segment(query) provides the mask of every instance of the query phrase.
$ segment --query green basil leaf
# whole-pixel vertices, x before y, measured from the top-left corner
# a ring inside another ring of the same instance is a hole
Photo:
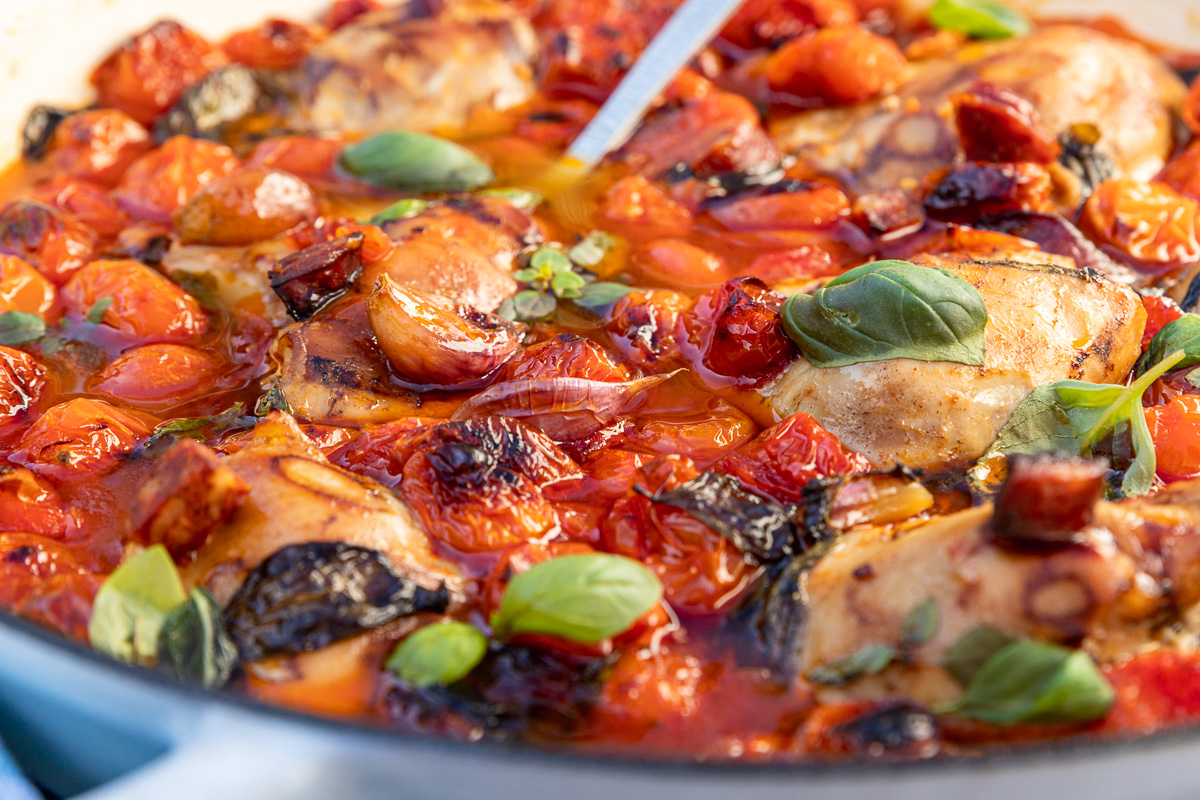
[[[555,273],[551,280],[550,287],[556,296],[566,299],[579,297],[586,282],[583,277],[573,271],[563,271]]]
[[[1152,339],[1139,359],[1134,369],[1135,376],[1140,376],[1158,364],[1169,354],[1179,350],[1183,350],[1186,356],[1173,368],[1180,369],[1200,364],[1200,315],[1187,313],[1163,327]]]
[[[597,310],[613,305],[622,297],[634,291],[633,287],[613,282],[596,282],[585,285],[580,291],[580,296],[573,299],[576,305],[592,310]]]
[[[34,314],[18,311],[8,311],[0,315],[0,345],[9,346],[18,346],[36,342],[46,334],[47,326],[42,318]]]
[[[781,314],[786,332],[813,365],[824,368],[900,358],[909,358],[926,361],[947,361],[979,366],[984,362],[984,331],[989,316],[979,291],[966,281],[943,269],[920,267],[904,261],[880,261],[851,270],[810,295],[798,293],[789,298]]]
[[[487,638],[473,626],[455,620],[426,626],[409,635],[394,650],[386,662],[387,668],[405,682],[419,688],[435,685],[449,685],[461,680],[481,661],[487,650]]]
[[[106,296],[98,299],[91,307],[86,315],[86,321],[93,324],[100,324],[103,320],[104,315],[113,302],[113,298]]]
[[[514,319],[525,321],[533,321],[543,319],[553,314],[557,307],[555,296],[532,290],[524,290],[513,296],[512,301]]]
[[[583,267],[593,267],[599,264],[605,256],[618,242],[617,237],[602,231],[592,231],[581,241],[569,249],[567,254],[571,261]]]
[[[243,419],[245,415],[245,404],[238,402],[228,409],[218,414],[209,417],[181,418],[170,420],[157,426],[147,441],[142,445],[145,449],[167,437],[187,436],[203,429],[210,428],[210,435],[215,436],[225,432],[243,423],[250,424],[254,419]]]
[[[194,681],[210,688],[223,686],[229,679],[238,662],[237,647],[226,632],[220,607],[212,596],[202,588],[195,588],[188,594],[186,602],[170,613],[163,625],[159,649],[159,664],[180,679]]]
[[[1115,697],[1112,687],[1086,652],[1073,650],[1058,645],[1028,640],[1017,640],[998,650],[976,671],[960,700],[937,710],[957,714],[995,724],[1083,722],[1101,718],[1111,707]]]
[[[96,596],[88,628],[89,640],[93,648],[125,662],[153,664],[158,656],[160,634],[167,617],[187,599],[175,565],[164,546],[154,545],[123,563],[107,577]]]
[[[880,644],[869,644],[849,656],[812,669],[804,676],[812,683],[825,686],[840,686],[870,675],[879,673],[899,657],[897,650],[891,646]]]
[[[431,203],[424,200],[412,198],[406,198],[395,202],[371,217],[367,223],[374,225],[381,225],[392,220],[409,218],[420,213],[429,207]]]
[[[544,201],[543,195],[531,190],[515,188],[485,189],[476,193],[479,197],[493,197],[503,199],[515,207],[527,211],[532,211]]]
[[[913,609],[902,622],[901,641],[903,647],[908,648],[917,646],[926,642],[933,638],[937,631],[940,623],[940,616],[936,602],[931,596],[925,600]]]
[[[491,169],[471,151],[450,141],[426,134],[410,131],[388,131],[343,148],[339,163],[344,170],[373,184],[397,190],[428,192],[469,191],[491,183],[496,178]]]
[[[564,556],[540,563],[512,579],[505,590],[499,610],[492,617],[491,624],[498,637],[503,639],[519,633],[547,634],[586,644],[593,644],[623,632],[658,604],[662,596],[662,585],[654,573],[635,560],[608,554]]]
[[[530,259],[530,267],[549,275],[564,271],[570,271],[572,267],[571,261],[565,253],[556,247],[544,246],[535,251]]]
[[[940,663],[964,689],[970,684],[975,675],[990,658],[1003,648],[1017,641],[1016,637],[1000,629],[989,626],[981,626],[965,632],[948,651]]]
[[[1200,369],[1194,369],[1185,376],[1187,382],[1194,387],[1200,388]]]
[[[928,12],[929,21],[939,29],[959,32],[974,38],[987,39],[1000,39],[1026,35],[1032,28],[1030,21],[1020,12],[997,0],[937,0]]]

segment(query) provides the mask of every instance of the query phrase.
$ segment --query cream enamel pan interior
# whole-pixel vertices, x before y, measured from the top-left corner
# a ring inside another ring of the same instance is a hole
[[[878,765],[766,767],[652,763],[571,755],[530,748],[431,741],[320,721],[178,686],[158,676],[106,660],[5,615],[0,615],[0,733],[41,782],[59,794],[98,800],[349,800],[402,797],[414,800],[483,797],[494,800],[569,796],[573,800],[652,797],[697,800],[737,798],[896,798],[997,800],[1084,797],[1091,799],[1200,797],[1200,728],[1135,741],[1098,743],[1071,741],[968,760],[892,766]],[[168,15],[209,36],[219,36],[273,14],[301,18],[321,12],[327,0],[0,0],[0,161],[16,158],[24,116],[36,102],[68,104],[88,101],[86,77],[94,64],[124,37]],[[1193,0],[1028,0],[1021,4],[1045,14],[1116,14],[1148,38],[1200,50],[1200,2]]]

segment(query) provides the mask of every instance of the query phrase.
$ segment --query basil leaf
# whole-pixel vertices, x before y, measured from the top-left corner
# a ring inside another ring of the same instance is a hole
[[[123,563],[106,579],[96,596],[88,628],[89,640],[93,648],[125,662],[153,664],[158,655],[160,634],[167,617],[187,599],[175,565],[164,546],[154,545]]]
[[[880,644],[869,644],[849,656],[820,666],[809,671],[805,677],[812,683],[825,686],[840,686],[870,675],[878,674],[900,656],[897,650],[891,646]]]
[[[501,305],[500,315],[512,319],[524,321],[534,321],[543,319],[553,314],[557,307],[555,296],[534,290],[524,290],[511,297],[511,318],[505,312],[509,301]]]
[[[1200,369],[1194,369],[1185,376],[1187,382],[1194,387],[1200,388]]]
[[[549,276],[562,271],[570,271],[572,267],[571,261],[568,256],[556,247],[550,246],[544,246],[535,251],[530,259],[530,266],[541,274]]]
[[[544,196],[534,191],[516,188],[485,189],[476,193],[480,197],[493,197],[503,199],[515,207],[522,210],[531,211],[541,204],[544,200]]]
[[[989,626],[981,626],[965,632],[948,651],[941,662],[941,666],[949,672],[959,684],[965,688],[970,684],[975,675],[990,658],[1003,648],[1016,641],[1017,638],[1000,629]]]
[[[565,299],[576,298],[580,296],[581,290],[586,284],[584,278],[573,271],[568,271],[557,272],[551,279],[550,288],[557,297]]]
[[[47,328],[45,321],[40,317],[34,314],[18,311],[8,311],[0,315],[0,345],[9,346],[18,346],[32,343],[39,340],[45,335]]]
[[[973,285],[943,269],[920,267],[904,261],[880,261],[851,270],[810,295],[797,293],[788,299],[782,314],[785,330],[811,364],[824,368],[900,358],[909,358],[926,361],[948,361],[978,366],[984,362],[984,331],[989,316],[982,297]]]
[[[208,273],[198,273],[181,270],[172,270],[169,275],[170,279],[186,291],[206,310],[213,313],[220,313],[222,309],[220,290],[215,275]]]
[[[519,633],[547,634],[586,644],[593,644],[622,633],[658,604],[662,596],[662,585],[654,573],[638,562],[628,558],[606,554],[565,556],[540,563],[512,579],[505,590],[499,610],[492,617],[491,624],[497,636],[503,639]]]
[[[98,299],[91,307],[86,315],[86,321],[93,324],[100,324],[103,320],[104,315],[113,302],[113,297],[106,296]]]
[[[1023,14],[1003,3],[992,0],[937,0],[928,12],[928,19],[938,29],[956,31],[974,38],[987,39],[1001,39],[1024,35],[1030,32],[1032,25]]]
[[[1159,363],[1169,354],[1179,350],[1183,350],[1186,356],[1173,368],[1180,369],[1200,364],[1200,315],[1187,313],[1163,327],[1152,339],[1139,359],[1134,369],[1135,376],[1140,376]]]
[[[622,297],[635,290],[631,287],[620,283],[610,282],[596,282],[585,285],[580,291],[580,296],[573,299],[575,304],[590,310],[597,310],[613,305]]]
[[[940,617],[936,601],[931,597],[925,600],[910,612],[903,621],[901,632],[901,642],[903,647],[908,648],[922,644],[933,638],[937,631],[940,623]]]
[[[221,609],[213,597],[203,588],[195,588],[188,594],[186,602],[170,613],[163,625],[159,649],[159,663],[179,679],[199,682],[209,688],[222,687],[229,679],[238,661],[238,650],[225,630]]]
[[[1052,723],[1089,721],[1103,717],[1111,707],[1115,697],[1112,687],[1086,652],[1072,650],[1058,645],[1019,639],[1005,646],[993,654],[974,675],[961,699],[938,710],[944,713],[954,713],[994,724],[1005,725],[1027,722]]]
[[[368,220],[368,224],[381,225],[392,220],[409,218],[427,209],[432,203],[421,199],[407,198],[395,202],[374,215]]]
[[[393,189],[426,192],[467,191],[486,185],[496,179],[492,170],[472,152],[450,141],[426,134],[410,131],[388,131],[343,148],[339,163],[344,170],[373,184]]]
[[[592,231],[581,241],[568,250],[567,254],[571,261],[583,267],[593,267],[599,264],[610,250],[615,247],[618,241],[616,237],[603,231]]]
[[[386,662],[386,667],[402,680],[418,688],[424,688],[434,685],[448,685],[463,679],[482,660],[487,648],[487,641],[483,634],[471,625],[454,620],[426,626],[412,633],[397,646]]]

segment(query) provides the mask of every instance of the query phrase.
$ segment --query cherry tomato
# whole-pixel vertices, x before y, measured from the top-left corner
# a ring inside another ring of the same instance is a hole
[[[713,470],[737,477],[747,488],[786,504],[801,502],[803,489],[811,480],[828,476],[861,473],[872,470],[870,462],[864,457],[845,448],[833,434],[823,428],[810,415],[798,413],[761,433],[757,438],[715,464]]]
[[[132,450],[140,440],[148,436],[151,429],[143,422],[125,411],[100,401],[80,398],[68,401],[48,409],[24,434],[19,441],[13,460],[23,464],[33,471],[61,481],[78,480],[108,470],[117,464],[121,455]]]
[[[166,412],[217,388],[225,365],[212,355],[192,348],[173,344],[153,344],[128,351],[92,377],[88,382],[89,391],[102,397],[133,407],[154,412]]]
[[[766,63],[767,84],[775,91],[803,100],[820,100],[834,105],[860,102],[895,89],[903,80],[907,63],[903,54],[892,40],[872,33],[856,25],[848,25],[821,30],[811,36],[791,41],[773,54]]]
[[[729,269],[718,257],[694,245],[682,240],[661,240],[648,245],[643,249],[634,252],[633,261],[650,281],[682,289],[705,289],[725,281],[729,276]]]
[[[1164,405],[1144,409],[1148,425],[1155,443],[1158,476],[1169,482],[1200,476],[1200,395],[1183,395],[1175,397]]]
[[[174,211],[172,217],[181,241],[222,246],[248,245],[278,236],[316,219],[318,212],[317,199],[308,185],[296,176],[281,171],[256,167],[245,167],[215,179],[200,188],[189,200]],[[385,240],[390,254],[391,240],[376,229]]]
[[[31,354],[0,345],[0,436],[7,434],[32,414],[45,394],[47,386],[45,369]]]
[[[1182,117],[1194,135],[1200,135],[1200,77],[1193,80],[1183,105],[1182,112]]]
[[[669,290],[641,290],[630,293],[617,300],[604,327],[625,360],[660,372],[680,364],[682,360],[676,341],[679,317],[692,304],[685,296]]]
[[[13,612],[36,623],[44,625],[80,642],[88,642],[88,627],[95,597],[103,583],[104,576],[92,573],[55,575],[40,579],[23,601],[13,607]]]
[[[1114,179],[1103,182],[1085,203],[1081,220],[1081,229],[1106,249],[1144,272],[1153,273],[1168,272],[1182,265],[1200,260],[1200,201],[1182,194],[1163,183],[1146,183],[1125,179]]]
[[[335,31],[363,14],[383,7],[377,0],[335,0],[327,11],[321,18],[322,25],[331,31]]]
[[[1183,311],[1174,301],[1167,297],[1154,295],[1144,295],[1141,299],[1147,315],[1146,324],[1143,334],[1141,346],[1144,350],[1156,334],[1169,323],[1183,316]]]
[[[104,237],[117,236],[129,225],[129,218],[114,199],[99,185],[82,180],[58,176],[35,185],[33,195],[36,200],[57,209],[67,216]]]
[[[762,253],[756,257],[746,269],[746,275],[757,278],[769,284],[783,281],[811,279],[839,274],[843,270],[834,262],[830,253],[823,248],[805,245],[791,250]]]
[[[586,100],[576,99],[536,101],[529,107],[529,111],[518,123],[514,132],[521,140],[550,147],[564,148],[579,135],[596,113],[599,107],[596,103]]]
[[[1186,195],[1196,198],[1200,198],[1200,141],[1194,141],[1185,150],[1170,161],[1164,168],[1156,180],[1165,184]]]
[[[700,712],[705,692],[713,678],[714,669],[692,654],[661,648],[626,649],[612,667],[592,715],[593,726],[606,738],[636,742],[655,729],[672,727],[692,721]]]
[[[34,314],[49,322],[56,320],[57,302],[57,293],[54,285],[26,262],[14,256],[0,256],[0,312],[17,311]]]
[[[134,260],[118,261],[95,261],[75,274],[63,289],[63,298],[68,309],[81,316],[87,315],[101,299],[112,298],[103,315],[103,323],[144,341],[181,342],[203,334],[208,328],[207,316],[197,301],[183,289],[158,273]]]
[[[144,127],[124,112],[112,108],[80,111],[67,117],[55,130],[46,164],[55,173],[92,182],[107,187],[114,185],[125,170],[134,160],[153,147],[150,135]]]
[[[11,465],[0,465],[0,533],[24,532],[54,539],[62,539],[74,524],[73,513],[70,507],[60,499],[57,491],[44,479],[25,468]]]
[[[598,345],[590,340],[574,334],[562,334],[547,341],[539,343],[518,352],[502,369],[499,380],[505,381],[523,379],[567,377],[598,381],[621,382],[629,379],[628,372],[621,366],[613,362],[612,358]]]
[[[262,69],[286,69],[297,66],[304,59],[312,45],[319,41],[318,33],[308,26],[282,19],[267,19],[256,27],[236,32],[223,41],[222,48],[232,61]]]
[[[354,441],[340,447],[329,457],[332,462],[355,473],[369,477],[393,489],[400,484],[402,467],[413,451],[407,445],[416,435],[437,425],[439,420],[416,417],[408,417],[369,427]]]
[[[8,203],[0,212],[0,252],[20,257],[34,266],[55,285],[61,285],[93,257],[96,247],[96,236],[91,230],[47,205],[32,201],[18,200]]]
[[[659,186],[640,176],[628,176],[619,180],[611,187],[606,195],[602,212],[605,219],[617,226],[621,233],[631,236],[660,238],[682,236],[690,229],[693,219],[692,213],[673,199]]]
[[[289,135],[265,139],[257,144],[246,161],[247,165],[278,169],[298,176],[307,180],[320,179],[331,179],[335,177],[335,168],[344,143],[338,136],[316,137],[293,136]]]
[[[1116,694],[1115,704],[1107,716],[1094,728],[1099,731],[1125,735],[1150,733],[1171,725],[1195,720],[1200,714],[1200,658],[1196,654],[1166,650],[1159,650],[1139,654],[1103,669]]]
[[[94,559],[82,550],[42,536],[25,533],[0,533],[0,606],[12,610],[26,600],[44,580],[59,575],[79,575],[94,571],[97,566]]]
[[[795,182],[791,191],[780,191],[753,197],[736,199],[716,205],[711,209],[711,214],[728,229],[740,232],[770,230],[808,230],[826,228],[850,213],[850,202],[839,188],[826,184],[807,184]]]
[[[151,123],[160,114],[174,104],[186,88],[226,62],[224,55],[195,33],[172,21],[164,20],[128,40],[106,58],[91,74],[91,83],[97,90],[101,106],[119,109],[143,124]]]
[[[217,178],[230,174],[240,165],[232,150],[226,146],[182,136],[176,136],[169,139],[158,148],[138,158],[125,173],[114,192],[114,196],[125,210],[133,216],[170,224],[172,213],[189,200],[203,187]]]
[[[859,21],[858,9],[848,0],[747,0],[721,31],[721,39],[746,50],[780,45],[818,28],[853,25]]]
[[[784,331],[780,310],[785,299],[754,278],[737,278],[700,296],[691,312],[683,316],[683,324],[689,335],[689,339],[700,352],[704,366],[718,375],[734,378],[739,385],[760,385],[775,376],[794,359],[798,351]]]
[[[700,469],[706,468],[725,454],[750,440],[757,432],[758,428],[748,416],[724,400],[713,398],[701,405],[692,400],[690,411],[683,413],[657,413],[653,406],[641,410],[635,430],[629,433],[622,443],[623,448],[655,454],[676,454],[689,457]]]

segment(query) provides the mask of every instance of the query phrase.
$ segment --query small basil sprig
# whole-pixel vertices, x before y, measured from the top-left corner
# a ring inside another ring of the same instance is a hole
[[[388,131],[343,148],[340,158],[341,168],[370,183],[392,189],[425,192],[466,191],[486,185],[496,179],[493,171],[471,151],[450,141],[426,134],[410,131]]]
[[[46,336],[47,326],[44,320],[37,315],[19,311],[8,311],[0,315],[0,345],[7,346],[17,346],[34,343]]]
[[[847,657],[822,665],[811,670],[804,676],[812,683],[825,686],[840,686],[871,675],[877,674],[894,662],[910,663],[913,649],[933,638],[940,624],[940,616],[935,599],[930,596],[907,614],[901,625],[899,646],[876,643],[866,645]]]
[[[426,626],[409,635],[394,650],[386,662],[386,667],[403,681],[418,688],[453,684],[468,675],[482,659],[487,649],[487,638],[473,626],[458,621],[447,621]]]
[[[1178,351],[1184,351],[1184,358],[1174,365],[1172,369],[1181,369],[1200,364],[1200,315],[1188,313],[1166,325],[1153,337],[1135,366],[1134,371],[1135,376],[1140,376],[1164,360],[1168,354]]]
[[[928,12],[929,21],[938,29],[959,32],[974,38],[987,39],[1002,39],[1025,35],[1033,28],[1030,21],[1020,12],[1001,2],[994,0],[937,0]]]
[[[1141,397],[1153,382],[1184,360],[1186,353],[1177,349],[1127,387],[1070,380],[1057,381],[1038,387],[1017,406],[994,442],[972,470],[972,478],[985,484],[1002,456],[1061,452],[1090,457],[1095,446],[1123,426],[1129,426],[1135,458],[1126,471],[1121,489],[1126,496],[1142,495],[1153,486],[1156,466],[1154,443],[1142,410]]]
[[[934,709],[939,713],[952,713],[995,724],[1085,722],[1104,717],[1116,699],[1111,685],[1087,653],[1054,644],[1010,637],[993,629],[976,629],[964,635],[946,657],[952,665],[951,673],[966,689],[957,701]]]
[[[537,564],[512,579],[507,586],[498,611],[492,616],[491,625],[497,638],[503,639],[522,633],[551,635],[586,644],[594,644],[628,630],[636,621],[655,607],[662,598],[663,586],[653,572],[635,560],[608,554],[564,556]]]
[[[929,361],[950,361],[979,367],[984,361],[984,331],[989,316],[980,292],[968,282],[944,269],[918,266],[904,261],[879,261],[853,269],[809,295],[801,293],[791,296],[781,312],[785,330],[811,364],[824,368],[901,358]]]
[[[225,630],[221,609],[212,596],[203,588],[196,588],[189,593],[185,602],[170,613],[164,622],[159,643],[159,665],[180,679],[194,681],[211,688],[223,686],[229,679],[238,662],[238,649]]]
[[[161,545],[155,545],[122,563],[105,580],[95,598],[88,633],[92,647],[119,660],[131,663],[154,664],[158,658],[160,634],[169,615],[187,600],[178,572],[167,550]]]

